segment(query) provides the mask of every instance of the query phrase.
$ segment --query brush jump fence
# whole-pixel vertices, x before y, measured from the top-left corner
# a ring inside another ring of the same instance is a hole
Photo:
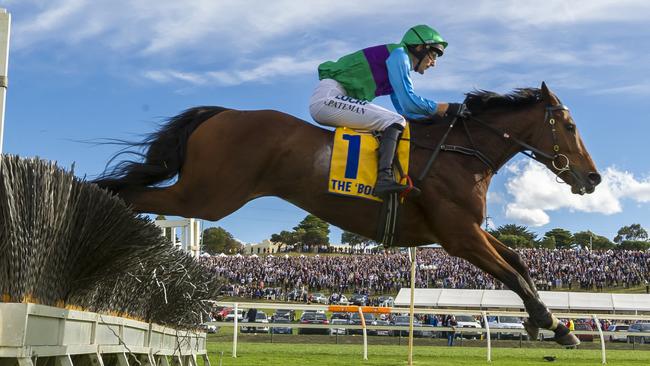
[[[215,298],[220,286],[218,280],[189,254],[173,247],[149,218],[137,215],[118,197],[61,169],[54,163],[38,159],[25,159],[10,155],[0,155],[0,366],[187,366],[197,366],[197,356],[209,365],[206,355],[206,334],[198,330],[210,307],[208,300]]]
[[[367,353],[368,346],[367,335],[367,330],[409,331],[411,339],[413,331],[453,331],[457,333],[483,333],[486,341],[486,358],[489,363],[492,359],[492,340],[491,334],[510,333],[526,334],[524,329],[506,329],[502,328],[490,329],[488,316],[512,316],[522,318],[528,317],[528,313],[507,311],[488,311],[428,308],[417,308],[417,314],[426,314],[437,315],[446,314],[480,316],[485,324],[485,328],[439,327],[428,327],[390,326],[368,325],[364,322],[360,325],[336,324],[266,323],[243,323],[246,327],[257,328],[267,328],[282,327],[320,329],[351,329],[362,330],[363,340],[364,360],[368,360]],[[336,306],[275,303],[255,303],[217,302],[216,306],[233,307],[236,315],[238,309],[273,309],[311,311],[354,312],[360,313],[363,320],[363,313],[384,314],[409,314],[411,308],[405,307]],[[618,320],[636,320],[650,322],[650,315],[597,314],[575,313],[554,313],[559,318],[584,319],[594,319],[597,326],[597,331],[573,331],[578,335],[587,334],[599,337],[601,349],[602,365],[606,364],[606,348],[605,337],[612,335],[619,336],[650,337],[650,332],[627,332],[623,331],[611,332],[601,329],[599,319]],[[242,324],[235,315],[233,322],[210,322],[206,324],[222,327],[234,327],[232,357],[237,357],[238,329]],[[548,338],[553,337],[553,332],[545,330],[539,330]]]

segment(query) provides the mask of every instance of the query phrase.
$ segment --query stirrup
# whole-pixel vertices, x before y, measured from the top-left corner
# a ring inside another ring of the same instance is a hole
[[[409,187],[398,183],[393,181],[386,181],[382,184],[378,183],[375,186],[375,194],[380,197],[388,196],[393,193],[401,193],[407,190]],[[381,186],[383,189],[379,189]]]

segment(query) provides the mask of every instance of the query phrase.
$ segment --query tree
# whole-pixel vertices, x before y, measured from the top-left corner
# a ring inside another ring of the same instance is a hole
[[[272,234],[270,240],[271,241],[277,243],[282,243],[288,245],[293,245],[297,243],[298,239],[295,232],[291,232],[284,230],[277,234]]]
[[[644,251],[650,249],[650,242],[646,241],[636,240],[625,240],[620,243],[616,248],[620,250],[637,250]]]
[[[614,242],[620,244],[625,241],[646,241],[648,238],[648,234],[646,230],[639,224],[633,224],[629,226],[625,226],[618,230],[617,235],[614,239]]]
[[[522,226],[513,224],[507,224],[498,227],[496,230],[489,231],[492,235],[506,245],[513,248],[531,248],[535,246],[537,235],[529,230],[526,226]]]
[[[535,245],[527,238],[519,235],[505,234],[501,234],[498,238],[501,242],[509,247],[514,248],[531,248]]]
[[[493,236],[497,237],[500,235],[515,235],[523,237],[527,239],[532,242],[533,242],[537,239],[537,235],[529,230],[526,226],[519,225],[513,224],[507,224],[499,226],[496,230],[490,231]]]
[[[231,234],[221,227],[211,227],[203,231],[203,243],[204,251],[213,255],[220,253],[228,253],[233,254],[239,252],[242,246]]]
[[[344,231],[341,237],[341,242],[349,245],[353,248],[356,246],[361,246],[363,252],[367,246],[376,242],[366,237],[352,232]]]
[[[553,237],[555,241],[556,248],[561,249],[567,249],[572,246],[574,242],[573,235],[568,231],[564,229],[559,228],[555,228],[545,233],[545,237]]]
[[[328,223],[313,215],[309,214],[294,228],[298,240],[301,244],[313,247],[329,244],[329,234],[330,232]]]
[[[284,230],[277,234],[272,234],[270,240],[273,242],[281,242],[288,245],[298,245],[299,252],[304,244],[305,245],[316,248],[317,246],[329,244],[329,225],[328,223],[313,215],[309,214],[295,227],[294,227],[292,232]]]
[[[610,249],[614,247],[614,244],[608,239],[606,237],[597,235],[590,231],[582,231],[573,234],[574,243],[585,249],[589,249],[591,244],[591,248],[596,249]]]
[[[538,246],[542,248],[551,249],[555,249],[556,247],[556,245],[555,238],[551,236],[552,237],[545,236],[543,239],[538,242]]]

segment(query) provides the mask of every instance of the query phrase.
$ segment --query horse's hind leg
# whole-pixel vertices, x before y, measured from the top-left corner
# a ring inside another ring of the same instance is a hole
[[[143,187],[145,188],[134,188],[121,190],[118,194],[125,202],[131,205],[136,212],[143,213],[153,213],[163,215],[170,215],[177,216],[192,217],[191,215],[187,215],[187,211],[183,195],[174,185],[169,187],[159,188]]]
[[[136,212],[187,217],[216,221],[235,211],[245,204],[249,199],[240,195],[221,192],[212,193],[211,191],[202,189],[189,189],[182,180],[172,186],[161,188],[142,188],[120,191],[119,196],[132,206]]]
[[[499,253],[496,248],[491,245],[489,240],[478,225],[472,225],[472,227],[456,228],[440,235],[444,247],[451,255],[462,257],[499,280],[522,298],[527,312],[536,325],[555,332],[555,341],[564,346],[573,346],[579,344],[579,340],[561,323],[551,314],[541,300],[537,297],[537,293],[529,286],[527,282]]]

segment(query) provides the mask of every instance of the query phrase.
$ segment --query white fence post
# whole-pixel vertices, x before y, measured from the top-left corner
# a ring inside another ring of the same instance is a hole
[[[482,311],[482,314],[485,326],[487,341],[487,362],[491,362],[491,340],[489,324],[486,311]]]
[[[410,247],[411,261],[411,271],[410,294],[410,309],[409,330],[408,353],[408,365],[411,366],[413,365],[413,347],[414,329],[413,331],[414,323],[414,294],[415,286],[416,264],[417,260],[416,255],[417,251],[417,247]]]
[[[364,347],[363,354],[363,360],[368,360],[367,351],[367,331],[366,324],[361,305],[358,308],[359,315],[360,313],[362,327],[363,337],[363,343]]]
[[[8,75],[8,61],[9,49],[11,16],[6,9],[0,9],[0,153],[2,152],[3,144],[4,117],[5,115],[5,106]]]
[[[237,357],[237,347],[238,327],[238,303],[234,303],[234,319],[233,340],[233,344],[232,357],[235,358]]]
[[[606,353],[604,337],[598,317],[594,314],[592,316],[596,324],[600,339],[601,345],[602,359],[602,363],[604,366],[607,362],[606,361]]]

